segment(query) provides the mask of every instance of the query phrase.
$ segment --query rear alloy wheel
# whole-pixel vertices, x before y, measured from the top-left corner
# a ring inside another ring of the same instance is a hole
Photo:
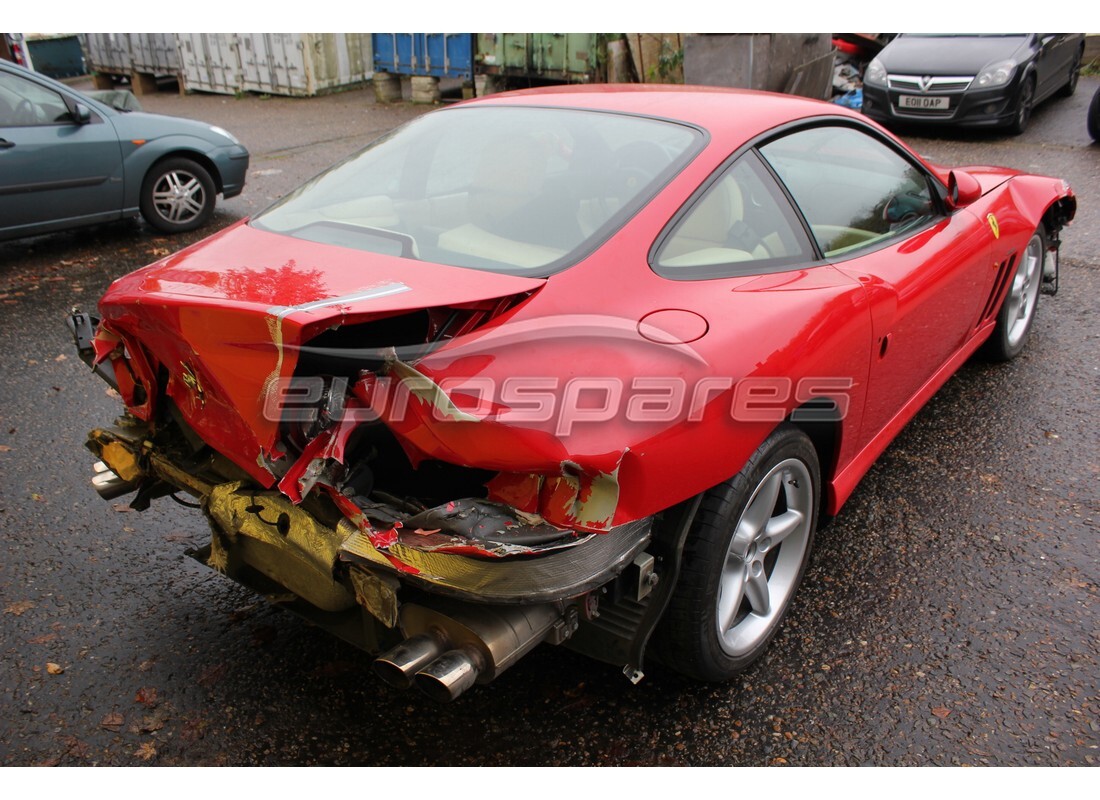
[[[779,628],[805,571],[817,522],[821,472],[815,450],[808,438],[792,425],[782,425],[760,446],[738,476],[706,493],[693,529],[685,547],[681,575],[662,624],[662,659],[678,671],[700,680],[721,681],[731,678],[759,658]]]
[[[1079,76],[1080,64],[1084,50],[1078,52],[1072,63],[1067,82],[1059,89],[1058,97],[1071,97],[1075,92],[1077,87]]]
[[[216,189],[213,181],[206,169],[196,162],[185,158],[170,158],[153,166],[143,182],[140,203],[142,215],[154,227],[169,234],[194,230],[206,223],[212,215],[216,199]]]
[[[1033,76],[1026,79],[1021,87],[1016,106],[1014,118],[1008,127],[1012,135],[1019,135],[1025,132],[1030,121],[1035,91],[1035,80]]]
[[[987,355],[994,360],[1003,361],[1012,360],[1024,349],[1034,320],[1043,277],[1046,254],[1046,241],[1041,227],[1031,238],[1024,252],[1017,262],[1008,291],[998,315],[995,329],[985,346]]]

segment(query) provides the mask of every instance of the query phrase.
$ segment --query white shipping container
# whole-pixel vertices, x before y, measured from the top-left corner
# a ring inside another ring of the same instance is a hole
[[[311,96],[323,91],[369,80],[373,73],[370,34],[322,34],[255,33],[239,34],[243,90],[290,96]]]
[[[83,40],[88,71],[130,75],[131,69],[130,35],[125,33],[89,33],[83,35]]]
[[[178,75],[180,71],[179,53],[177,45],[176,34],[166,33],[130,33],[130,43],[132,66],[135,71],[157,75]]]
[[[179,57],[179,70],[184,89],[236,95],[243,87],[239,49],[239,38],[237,34],[209,34],[181,33],[176,35]]]
[[[281,34],[277,33],[189,34],[176,34],[179,58],[179,73],[185,89],[230,94],[245,91],[291,96],[309,96],[334,88],[363,82],[371,78],[373,59],[370,34]]]

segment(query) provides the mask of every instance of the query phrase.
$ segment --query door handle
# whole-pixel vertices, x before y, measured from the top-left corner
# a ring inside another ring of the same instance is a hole
[[[0,138],[0,149],[9,149],[15,146],[15,143],[9,141],[5,139]]]

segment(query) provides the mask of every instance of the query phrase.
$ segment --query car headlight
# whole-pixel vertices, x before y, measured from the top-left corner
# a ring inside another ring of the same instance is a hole
[[[863,78],[864,83],[881,85],[885,85],[887,80],[887,73],[884,66],[880,60],[876,57],[868,64]]]
[[[216,126],[210,126],[211,131],[227,138],[235,144],[240,144],[239,140],[232,134],[223,128]]]
[[[1017,64],[1014,60],[1010,59],[989,64],[976,76],[975,83],[976,88],[989,88],[1003,85],[1009,82],[1013,77]]]

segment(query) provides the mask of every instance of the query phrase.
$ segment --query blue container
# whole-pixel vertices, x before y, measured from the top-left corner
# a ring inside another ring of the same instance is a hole
[[[473,76],[473,33],[373,33],[374,71],[403,75],[459,78],[471,80]]]
[[[56,79],[85,75],[87,71],[80,42],[76,35],[55,36],[24,40],[24,44],[30,55],[35,71]]]

